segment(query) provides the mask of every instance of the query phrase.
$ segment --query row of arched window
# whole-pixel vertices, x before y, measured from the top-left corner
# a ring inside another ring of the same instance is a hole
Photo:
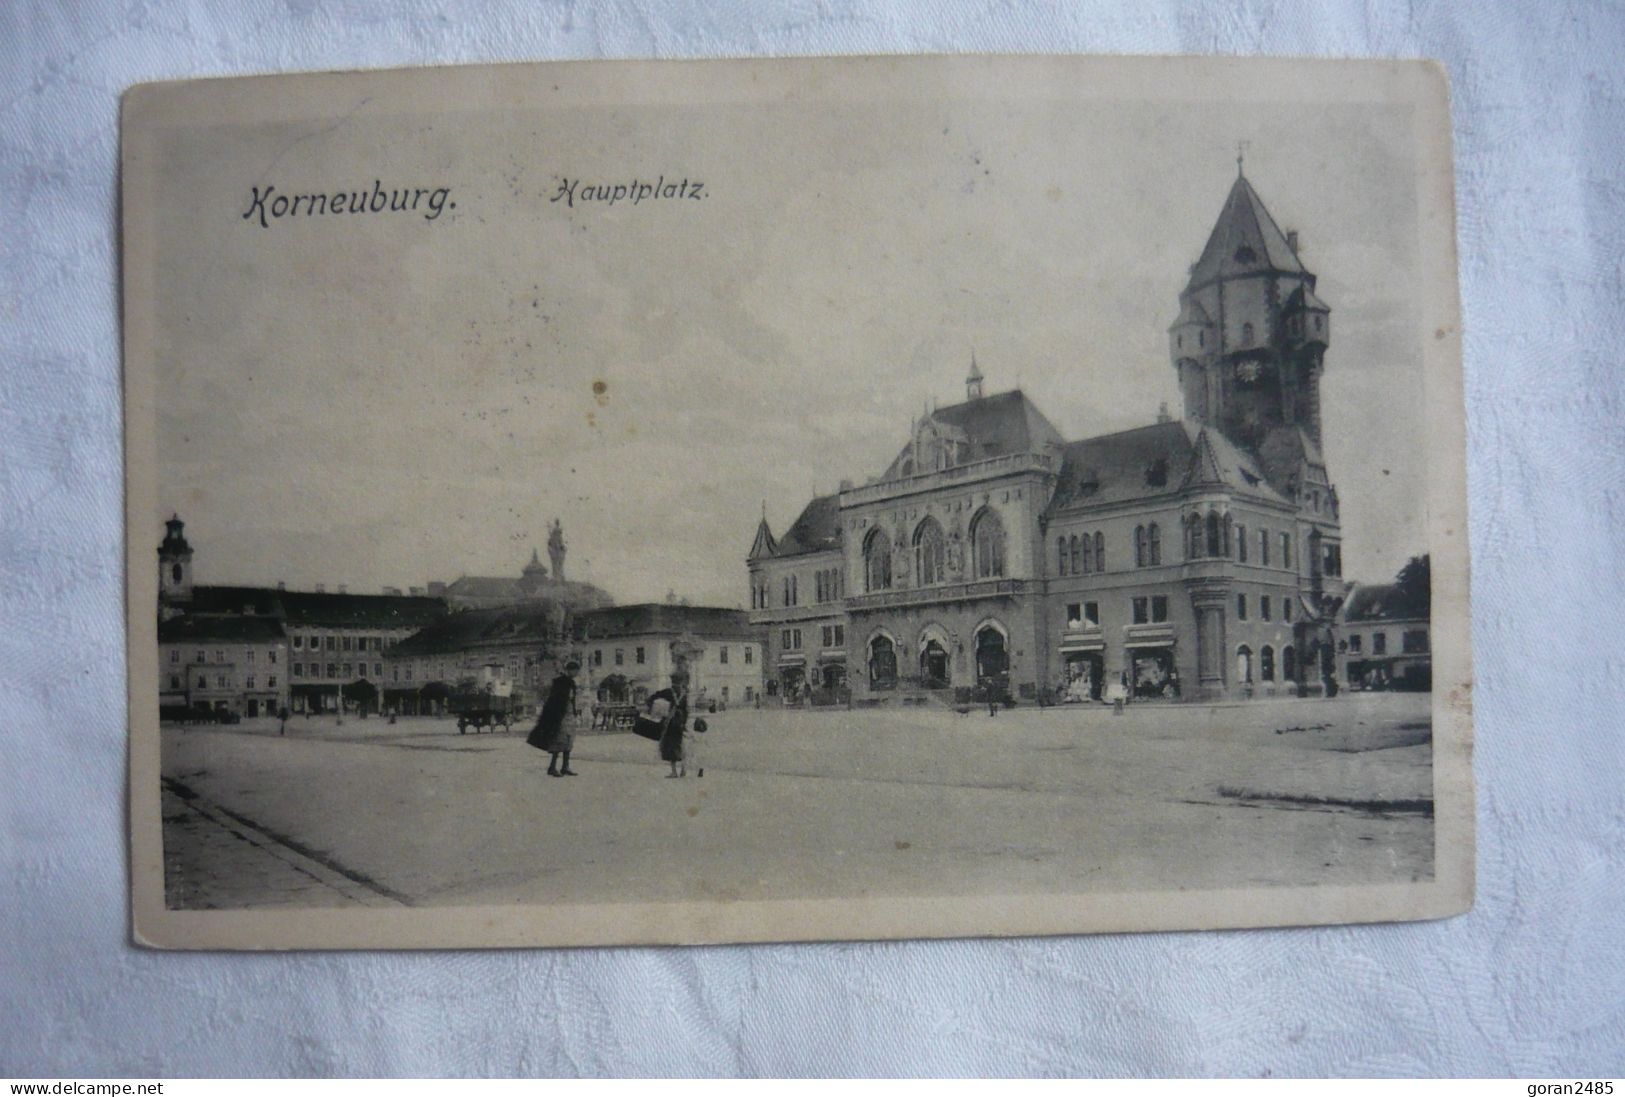
[[[1058,574],[1062,576],[1090,574],[1107,570],[1103,532],[1097,532],[1059,536],[1056,543]],[[1137,525],[1134,532],[1134,561],[1136,567],[1161,566],[1162,546],[1160,527],[1157,523]]]
[[[1264,682],[1275,682],[1275,666],[1276,654],[1273,646],[1265,645],[1259,651],[1257,664],[1258,680]],[[1253,653],[1251,647],[1244,644],[1237,648],[1237,679],[1239,683],[1248,684],[1254,681]],[[1292,682],[1296,679],[1296,659],[1294,646],[1284,644],[1281,649],[1282,681]]]
[[[969,577],[977,579],[1003,577],[1007,572],[1006,537],[1002,522],[994,511],[984,508],[972,519],[969,530],[970,552]],[[912,536],[913,570],[916,587],[945,583],[949,577],[948,543],[940,522],[928,515],[916,528]],[[870,592],[890,589],[894,584],[892,542],[883,530],[876,528],[869,533],[863,544],[865,590]]]
[[[1086,533],[1062,536],[1057,539],[1058,573],[1063,576],[1071,574],[1083,575],[1106,570],[1104,538],[1101,532],[1097,531],[1092,534]]]

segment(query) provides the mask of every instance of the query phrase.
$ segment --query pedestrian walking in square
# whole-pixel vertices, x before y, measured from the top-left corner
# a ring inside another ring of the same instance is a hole
[[[705,747],[705,737],[709,727],[708,722],[702,717],[693,722],[690,732],[685,738],[683,746],[684,757],[683,762],[685,769],[690,767],[694,769],[698,778],[703,778],[705,771],[705,755],[710,752]]]
[[[573,720],[577,716],[575,675],[581,670],[578,662],[570,661],[552,683],[536,724],[527,739],[527,744],[551,754],[548,775],[554,777],[578,775],[570,767],[570,755],[573,748],[574,731]],[[562,768],[558,765],[562,755]]]
[[[649,698],[651,712],[666,711],[664,728],[659,743],[660,758],[671,766],[667,776],[673,778],[686,776],[683,751],[688,717],[688,674],[680,670],[672,673],[670,687],[657,692]]]

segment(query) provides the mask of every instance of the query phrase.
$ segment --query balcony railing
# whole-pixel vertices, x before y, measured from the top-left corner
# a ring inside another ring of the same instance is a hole
[[[840,496],[840,505],[843,509],[910,494],[1022,472],[1052,473],[1055,469],[1054,459],[1049,455],[1038,453],[1017,453],[987,459],[862,486],[843,491]]]
[[[847,603],[848,609],[855,611],[1011,596],[1022,593],[1028,586],[1027,580],[1000,578],[877,592],[848,597]]]

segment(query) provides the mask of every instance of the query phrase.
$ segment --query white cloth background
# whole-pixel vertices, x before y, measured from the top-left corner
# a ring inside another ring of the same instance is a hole
[[[1062,16],[1040,1],[774,4],[629,0],[623,3],[386,3],[16,2],[0,5],[0,855],[0,1074],[920,1073],[1517,1074],[1581,1077],[1625,1072],[1625,782],[1622,775],[1624,447],[1625,9],[1613,3],[1270,2],[1184,6],[1136,0],[1074,6]],[[117,200],[118,94],[132,82],[190,76],[503,60],[947,51],[1090,52],[1439,57],[1452,71],[1471,450],[1480,886],[1472,914],[1439,924],[1097,938],[772,947],[423,954],[179,955],[134,950],[127,941]]]

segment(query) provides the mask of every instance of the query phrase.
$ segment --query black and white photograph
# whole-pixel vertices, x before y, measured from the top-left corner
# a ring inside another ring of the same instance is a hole
[[[466,947],[1029,935],[1442,918],[1472,905],[1473,849],[1465,459],[1448,108],[1442,73],[1424,62],[963,58],[563,64],[258,78],[138,87],[124,99],[123,172],[133,888],[137,939],[163,948]]]

